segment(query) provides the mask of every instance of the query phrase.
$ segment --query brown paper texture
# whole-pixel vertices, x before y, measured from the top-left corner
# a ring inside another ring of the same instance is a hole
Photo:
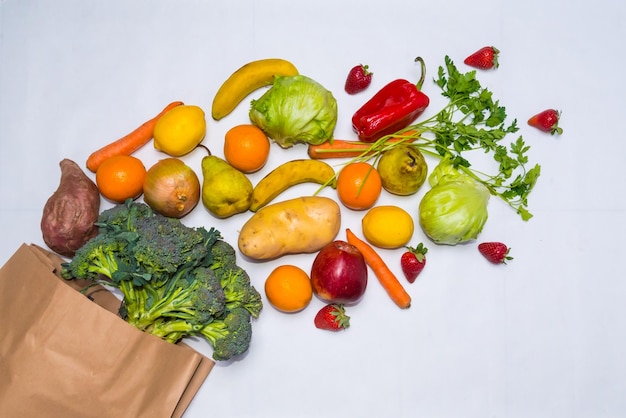
[[[120,302],[115,295],[101,287],[91,289],[90,296],[93,301],[72,288],[83,284],[61,279],[58,275],[62,259],[36,246],[23,244],[0,270],[0,417],[36,417],[49,416],[69,418],[142,417],[181,417],[197,391],[213,367],[214,362],[184,344],[173,345],[134,328],[116,315]]]

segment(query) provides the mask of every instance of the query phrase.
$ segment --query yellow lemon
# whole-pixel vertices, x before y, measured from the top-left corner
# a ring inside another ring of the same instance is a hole
[[[153,136],[155,149],[174,157],[178,157],[186,154],[192,151],[204,138],[206,134],[206,124],[205,113],[200,107],[192,105],[180,105],[170,110],[159,118],[155,126]]]
[[[377,206],[370,209],[362,219],[362,228],[364,237],[373,245],[380,248],[391,249],[401,247],[407,245],[414,233],[414,223],[410,214],[402,208],[391,205],[389,206]]]

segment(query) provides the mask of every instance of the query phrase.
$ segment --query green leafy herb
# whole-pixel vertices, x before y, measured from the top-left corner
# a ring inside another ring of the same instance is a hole
[[[371,144],[369,148],[351,161],[362,161],[379,158],[384,152],[402,143],[411,142],[426,154],[443,158],[448,156],[456,167],[487,187],[490,193],[502,199],[526,221],[533,216],[528,210],[528,197],[540,174],[540,165],[536,164],[530,169],[527,154],[530,148],[520,136],[512,142],[505,143],[506,135],[518,132],[517,119],[508,124],[505,107],[492,97],[492,92],[482,86],[476,78],[476,71],[460,73],[450,58],[445,56],[445,66],[439,67],[435,83],[441,88],[443,96],[449,99],[448,104],[436,114],[405,128],[394,134],[383,137]],[[498,174],[490,175],[474,169],[467,157],[467,152],[481,150],[486,154],[490,154],[498,166]],[[389,138],[407,138],[398,142],[386,143]]]

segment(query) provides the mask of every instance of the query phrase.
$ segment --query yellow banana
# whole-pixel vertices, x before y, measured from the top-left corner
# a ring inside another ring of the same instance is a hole
[[[212,105],[212,116],[214,120],[219,120],[231,113],[244,98],[254,91],[264,86],[271,85],[275,76],[291,76],[298,75],[298,70],[292,63],[286,60],[277,58],[269,58],[250,62],[246,64],[237,70],[224,82],[215,95]]]
[[[266,205],[284,191],[290,187],[302,183],[309,182],[336,187],[335,171],[328,163],[318,160],[299,159],[286,162],[280,165],[268,174],[254,187],[252,195],[252,202],[249,209],[254,212]]]

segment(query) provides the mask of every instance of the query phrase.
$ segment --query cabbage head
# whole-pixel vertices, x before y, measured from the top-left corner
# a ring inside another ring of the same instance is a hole
[[[420,225],[428,237],[438,244],[454,245],[475,239],[483,229],[488,217],[487,207],[490,196],[488,189],[482,184],[454,168],[448,159],[443,159],[431,174],[429,181],[432,187],[423,197],[419,206],[419,219]]]
[[[257,100],[252,101],[249,116],[251,122],[265,132],[267,136],[283,148],[288,148],[299,142],[317,145],[332,139],[338,116],[337,103],[332,93],[314,80],[303,75],[294,76],[277,76],[271,88],[267,91]]]

